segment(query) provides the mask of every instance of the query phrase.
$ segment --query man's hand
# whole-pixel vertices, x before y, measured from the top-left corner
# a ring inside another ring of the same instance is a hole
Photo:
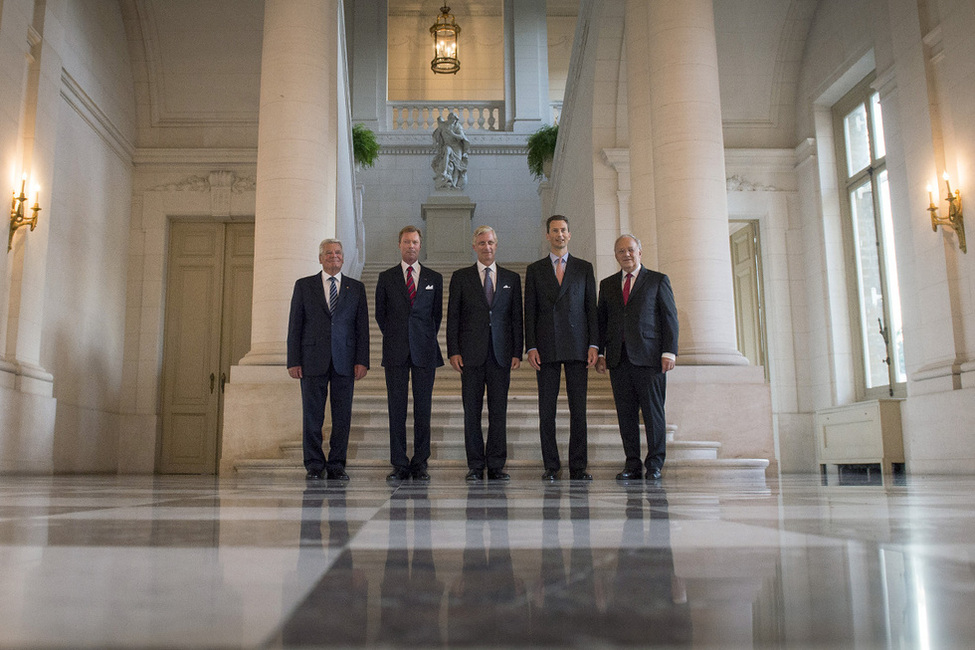
[[[368,369],[365,365],[359,364],[355,364],[354,369],[354,378],[356,381],[360,380],[366,376]]]
[[[593,347],[588,348],[587,361],[587,368],[591,368],[595,366],[597,362],[598,358],[598,350]]]
[[[288,370],[289,376],[294,379],[300,379],[303,377],[302,372],[302,366],[295,366],[293,367],[289,367]]]
[[[661,362],[662,372],[666,373],[667,372],[674,369],[676,364],[675,365],[675,360],[666,357],[662,357]]]
[[[449,362],[453,369],[458,372],[462,372],[463,364],[462,356],[460,354],[456,354],[449,357]]]
[[[536,349],[533,349],[527,352],[527,359],[529,363],[536,371],[540,371],[540,357]]]
[[[602,374],[606,374],[607,366],[605,357],[599,357],[595,363],[595,367],[596,371]]]
[[[517,357],[513,357],[512,360],[511,366],[511,370],[516,370],[520,367],[521,361],[521,359]]]

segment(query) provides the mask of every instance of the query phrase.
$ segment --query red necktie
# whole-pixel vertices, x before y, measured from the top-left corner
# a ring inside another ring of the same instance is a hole
[[[416,289],[415,284],[413,278],[413,271],[412,266],[408,266],[407,269],[406,283],[406,287],[409,299],[410,305],[413,305],[416,294]]]
[[[627,273],[623,288],[623,296],[624,306],[628,303],[629,296],[630,294],[632,273]]]

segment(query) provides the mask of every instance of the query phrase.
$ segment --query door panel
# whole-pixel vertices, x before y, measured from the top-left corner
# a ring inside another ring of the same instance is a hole
[[[737,338],[739,351],[754,365],[766,366],[765,339],[758,242],[758,226],[754,221],[735,225],[737,229],[731,236],[731,256],[732,260]]]
[[[171,229],[164,340],[162,396],[162,416],[163,426],[160,456],[160,472],[211,474],[217,471],[222,387],[229,370],[249,349],[250,333],[254,230],[253,224],[174,222]]]

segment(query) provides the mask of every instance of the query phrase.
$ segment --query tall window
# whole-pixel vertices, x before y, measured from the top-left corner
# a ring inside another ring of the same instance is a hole
[[[870,88],[871,75],[833,107],[841,185],[849,225],[847,229],[855,275],[854,321],[857,325],[855,347],[861,359],[858,376],[862,397],[871,398],[905,393],[906,375],[904,367],[903,329],[894,242],[880,96]]]

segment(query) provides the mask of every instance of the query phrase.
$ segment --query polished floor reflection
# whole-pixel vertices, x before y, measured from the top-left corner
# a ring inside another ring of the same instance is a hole
[[[355,475],[349,484],[308,486],[299,478],[269,484],[182,477],[0,477],[0,647],[294,647],[379,645],[394,646],[728,646],[970,648],[975,640],[975,478],[907,478],[894,485],[823,486],[818,477],[789,477],[760,486],[697,483],[619,484],[615,481],[465,485],[459,476],[436,476],[430,486],[387,486],[379,476]]]

